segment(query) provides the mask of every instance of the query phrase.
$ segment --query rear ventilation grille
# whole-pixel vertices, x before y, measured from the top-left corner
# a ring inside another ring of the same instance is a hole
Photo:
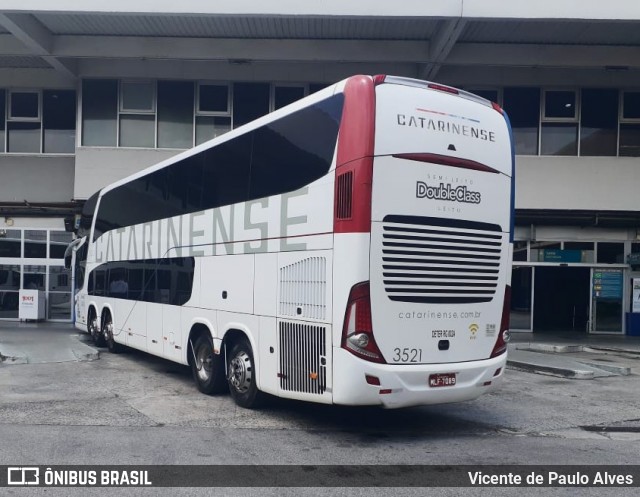
[[[395,301],[426,303],[475,303],[492,301],[497,288],[504,236],[499,225],[478,222],[414,216],[386,216],[383,221],[383,283],[388,298]]]
[[[309,325],[283,321],[279,325],[280,365],[280,386],[282,390],[314,394],[323,394],[326,389],[326,327]]]
[[[327,307],[327,293],[326,257],[311,257],[281,268],[279,274],[280,279],[279,284],[280,291],[279,296],[279,312],[281,316],[289,316],[299,318],[306,318],[322,320],[326,319]]]
[[[337,219],[351,219],[352,215],[352,196],[353,174],[352,170],[342,174],[337,177],[337,189],[336,212]]]

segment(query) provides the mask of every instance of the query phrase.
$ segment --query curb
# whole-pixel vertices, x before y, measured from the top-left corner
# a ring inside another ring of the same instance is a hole
[[[579,362],[588,366],[618,375],[623,376],[629,376],[631,373],[631,368],[627,367],[610,365],[608,364],[603,364],[595,362],[588,362],[583,360],[579,360]]]
[[[0,354],[0,363],[13,364],[28,364],[28,360],[26,356],[6,356],[1,353]]]
[[[100,359],[100,351],[87,343],[83,334],[74,334],[69,337],[77,341],[79,346],[73,347],[71,349],[72,354],[76,357],[78,361],[89,362],[94,361]]]
[[[591,371],[581,370],[577,370],[548,366],[536,365],[524,362],[507,359],[507,366],[524,371],[538,373],[544,373],[565,378],[580,379],[593,379],[595,374]]]
[[[583,350],[587,352],[591,350],[599,352],[604,352],[621,353],[628,354],[636,356],[640,359],[640,350],[634,349],[628,349],[613,347],[596,346],[590,345],[583,346]]]
[[[92,350],[89,352],[81,352],[75,349],[72,349],[72,353],[79,361],[84,362],[89,362],[97,360],[100,358],[100,352],[92,347],[86,346]]]
[[[537,352],[552,353],[574,353],[583,351],[583,345],[557,345],[551,344],[531,343],[524,347],[516,347],[517,350],[525,350]]]

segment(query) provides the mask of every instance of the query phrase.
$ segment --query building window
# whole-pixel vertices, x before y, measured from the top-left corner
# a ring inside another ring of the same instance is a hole
[[[10,93],[9,116],[10,119],[19,119],[35,121],[39,121],[40,117],[40,93],[35,91],[13,91]]]
[[[155,84],[150,81],[122,81],[120,86],[119,129],[119,146],[126,147],[155,148],[156,143],[155,136]]]
[[[23,276],[24,280],[24,289],[29,289],[45,291],[46,289],[45,283],[46,275],[46,266],[42,265],[24,265],[24,272]]]
[[[597,263],[617,263],[619,264],[624,263],[624,243],[618,242],[597,242]]]
[[[43,93],[43,153],[62,153],[73,154],[75,150],[76,120],[76,98],[75,91],[71,90],[45,90]]]
[[[573,90],[544,90],[541,130],[541,155],[551,155],[574,156],[578,154],[578,123],[577,100],[577,92]]]
[[[158,81],[158,108],[157,112],[158,130],[158,148],[166,148],[187,149],[193,146],[194,122],[193,118],[194,98],[194,83],[187,81]]]
[[[515,241],[513,249],[513,261],[528,261],[528,241]]]
[[[40,92],[36,91],[11,91],[9,94],[9,107],[7,127],[7,151],[13,153],[39,153],[41,149],[40,97]]]
[[[576,93],[574,90],[544,90],[543,111],[543,117],[547,120],[575,120],[577,116]]]
[[[199,83],[197,90],[197,98],[195,122],[195,144],[198,145],[216,137],[232,129],[230,86],[226,84],[203,83]]]
[[[233,114],[234,128],[243,125],[268,113],[270,109],[270,84],[266,83],[235,83],[233,93]]]
[[[640,91],[624,91],[622,95],[620,122],[619,145],[619,156],[636,157],[640,156]]]
[[[122,81],[120,88],[120,112],[134,112],[153,113],[155,109],[155,105],[154,84],[150,81]]]
[[[228,115],[230,112],[229,86],[225,85],[208,83],[198,83],[198,92],[197,113],[201,115]]]
[[[20,230],[8,229],[0,229],[0,258],[21,258],[21,253],[22,233]]]
[[[280,84],[272,86],[272,95],[271,99],[272,111],[283,107],[303,98],[307,93],[307,89],[305,85],[283,85]]]
[[[581,95],[580,156],[617,156],[617,119],[618,91],[613,89],[583,89]]]
[[[568,241],[564,243],[564,250],[575,250],[590,251],[594,251],[594,242],[586,242]]]
[[[622,112],[622,120],[640,120],[640,91],[626,91],[623,93]]]
[[[44,230],[25,230],[24,234],[25,238],[24,247],[24,258],[47,258],[47,232]]]
[[[0,90],[0,114],[2,118],[0,124],[0,152],[34,154],[38,153],[73,154],[75,150],[76,104],[75,90],[16,90],[8,91]]]
[[[505,109],[509,116],[512,127],[516,154],[521,155],[538,155],[538,135],[540,115],[540,90],[537,88],[505,88],[503,95]]]
[[[21,269],[19,265],[0,265],[0,289],[5,290],[18,291],[20,288],[21,273]]]
[[[0,265],[0,319],[18,319],[20,279],[21,281],[21,267],[18,265]]]
[[[117,80],[84,80],[82,86],[82,145],[87,146],[100,146],[115,147],[117,143],[117,136],[118,84]]]
[[[63,259],[65,251],[67,247],[72,240],[72,234],[68,232],[62,231],[50,231],[49,252],[49,258],[54,259]]]
[[[4,89],[0,89],[0,153],[5,152],[5,131],[6,127],[5,123],[6,109],[6,93]]]
[[[563,250],[568,251],[580,251],[580,262],[587,263],[593,263],[595,260],[594,256],[595,252],[594,247],[595,246],[594,242],[586,242],[568,241],[563,243]]]
[[[50,266],[48,277],[48,293],[47,297],[48,309],[48,319],[69,319],[70,315],[71,299],[71,284],[69,272],[62,266]]]
[[[83,133],[82,142],[84,146],[187,149],[227,132],[232,128],[230,85],[221,83],[196,83],[192,81],[146,81],[84,80],[83,86],[82,109]]]

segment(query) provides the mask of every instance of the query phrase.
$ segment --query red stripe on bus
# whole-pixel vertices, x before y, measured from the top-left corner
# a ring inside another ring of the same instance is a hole
[[[373,165],[375,109],[375,91],[373,79],[367,76],[354,76],[346,82],[344,90],[345,99],[338,139],[336,167],[335,204],[340,197],[344,202],[345,192],[338,192],[337,176],[350,171],[354,172],[351,191],[351,216],[346,219],[339,219],[338,214],[338,206],[334,204],[334,232],[339,233],[365,233],[371,231],[371,208]]]

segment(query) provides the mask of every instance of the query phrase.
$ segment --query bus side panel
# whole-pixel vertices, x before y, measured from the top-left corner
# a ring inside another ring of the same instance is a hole
[[[146,351],[146,331],[147,327],[146,322],[147,317],[146,312],[146,302],[138,302],[129,300],[117,299],[113,299],[114,317],[114,334],[118,334],[125,339],[124,343],[129,346]]]
[[[277,359],[278,348],[277,335],[277,326],[275,317],[271,317],[259,316],[260,338],[258,348],[259,361],[261,366],[259,370],[258,379],[258,387],[264,392],[275,395],[280,395],[278,374],[279,370],[279,365]],[[271,291],[274,296],[275,292]]]
[[[163,331],[162,318],[162,304],[152,303],[147,303],[146,309],[147,315],[147,321],[146,344],[148,352],[155,355],[162,356],[163,354],[163,339],[162,335]]]
[[[343,326],[347,302],[351,288],[357,283],[369,280],[370,276],[369,252],[370,248],[370,233],[346,233],[334,235],[334,262],[333,273],[334,277],[333,294],[333,347],[340,347],[341,343]]]
[[[86,331],[87,327],[87,300],[86,289],[82,288],[75,296],[75,303],[76,307],[75,314],[75,322],[76,328]]]
[[[347,379],[342,373],[346,369],[351,376],[354,372],[350,370],[351,360],[356,359],[350,353],[341,348],[343,327],[348,300],[351,288],[358,283],[369,280],[370,276],[369,254],[370,244],[370,233],[344,233],[335,235],[334,242],[334,261],[333,272],[334,276],[333,295],[333,339],[332,362],[332,375],[338,380],[332,394],[332,402],[336,402],[335,393],[339,390],[349,396],[355,395],[358,390],[350,391],[349,386],[355,384],[361,389],[365,378]]]
[[[254,303],[254,313],[257,315],[275,317],[277,312],[277,293],[274,289],[274,282],[276,282],[278,277],[278,253],[268,253],[266,254],[255,254],[255,261]]]
[[[254,254],[244,254],[242,255],[205,257],[201,258],[201,274],[206,276],[201,277],[200,306],[207,308],[212,308],[227,311],[247,313],[253,313],[253,290],[254,268]]]
[[[162,308],[162,315],[163,321],[162,325],[163,335],[163,357],[176,362],[184,362],[185,355],[183,352],[183,334],[181,317],[182,311],[182,307],[178,306],[173,306],[161,304]],[[186,333],[188,337],[188,329]]]

